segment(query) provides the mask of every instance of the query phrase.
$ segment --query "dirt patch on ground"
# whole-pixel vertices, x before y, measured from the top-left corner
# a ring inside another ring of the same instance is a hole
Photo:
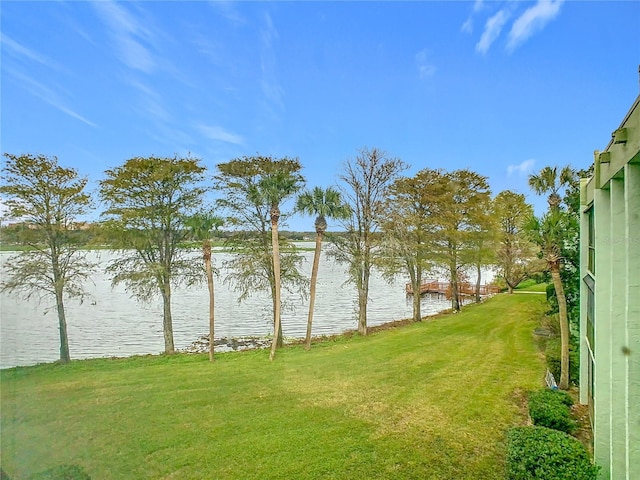
[[[589,452],[592,457],[593,455],[593,435],[592,431],[588,405],[583,405],[576,403],[571,408],[571,412],[577,424],[577,428],[574,435],[585,447]]]

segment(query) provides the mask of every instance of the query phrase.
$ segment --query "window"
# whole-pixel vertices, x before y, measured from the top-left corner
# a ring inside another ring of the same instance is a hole
[[[586,335],[588,354],[588,368],[587,391],[589,411],[591,422],[593,428],[594,412],[594,382],[595,360],[595,282],[592,275],[588,274],[582,279],[587,289],[586,327],[585,337]]]
[[[588,226],[588,271],[595,275],[595,233],[594,210],[592,206],[587,212]]]
[[[595,288],[595,283],[593,279],[590,275],[586,275],[583,280],[587,288],[587,312],[586,310],[587,328],[586,335],[588,342],[590,351],[595,358],[595,334],[594,336],[595,328],[595,296],[594,292]]]

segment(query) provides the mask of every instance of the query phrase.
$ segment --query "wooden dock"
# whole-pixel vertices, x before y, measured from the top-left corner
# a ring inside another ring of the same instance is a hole
[[[422,283],[420,287],[420,294],[435,293],[451,297],[452,290],[451,283],[449,282],[428,281]],[[474,296],[476,293],[476,286],[466,282],[460,282],[458,285],[458,294],[464,296]],[[480,285],[479,292],[481,296],[492,295],[500,292],[500,287],[495,285]],[[411,283],[406,283],[406,292],[409,296],[413,294],[413,289]]]

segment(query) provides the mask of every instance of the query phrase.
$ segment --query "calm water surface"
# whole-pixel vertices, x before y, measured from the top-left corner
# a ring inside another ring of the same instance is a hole
[[[147,305],[132,299],[122,286],[112,288],[109,277],[102,272],[104,267],[113,254],[105,251],[93,251],[88,255],[101,265],[86,289],[94,297],[81,303],[76,299],[67,300],[66,305],[70,354],[73,359],[161,353],[164,349],[162,326],[162,303],[160,297]],[[49,299],[25,301],[3,292],[0,296],[0,368],[54,361],[59,358],[59,337],[57,315]],[[346,277],[343,266],[335,264],[323,254],[320,265],[314,316],[313,335],[330,335],[357,328],[355,312],[356,290],[349,284],[345,285]],[[215,279],[215,293],[216,337],[264,336],[272,333],[271,300],[268,294],[259,291],[243,303],[237,303],[237,295],[230,286],[223,284],[225,270],[221,268],[219,277]],[[172,298],[172,308],[175,345],[177,349],[184,349],[201,336],[208,334],[208,295],[205,283],[201,286],[175,289]],[[411,298],[405,295],[404,279],[400,278],[390,284],[374,273],[371,280],[367,323],[372,326],[412,316]],[[283,333],[287,337],[303,338],[305,334],[308,309],[308,301],[283,291],[283,300],[291,307],[282,312]],[[436,296],[425,296],[422,300],[422,314],[429,315],[450,307],[450,302]],[[309,276],[314,252],[305,252],[304,274]],[[214,256],[218,268],[230,254],[218,252]],[[0,269],[12,253],[3,251],[0,255]]]

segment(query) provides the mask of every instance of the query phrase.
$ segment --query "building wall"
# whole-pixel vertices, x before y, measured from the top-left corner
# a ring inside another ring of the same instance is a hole
[[[594,455],[596,463],[602,467],[601,479],[630,480],[640,478],[640,109],[638,97],[604,152],[595,152],[594,177],[581,181],[581,336],[580,401],[591,406],[594,437]],[[590,246],[595,253],[595,261],[589,261]]]

